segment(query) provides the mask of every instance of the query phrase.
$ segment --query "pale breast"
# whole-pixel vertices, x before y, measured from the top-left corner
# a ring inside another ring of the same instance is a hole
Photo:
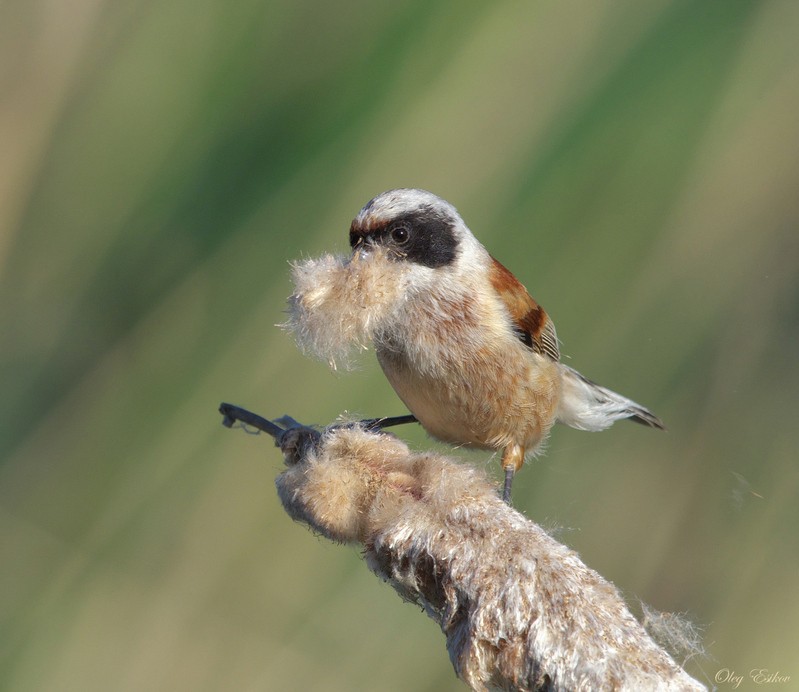
[[[451,300],[457,304],[419,302],[413,305],[413,319],[403,320],[405,328],[378,342],[376,355],[387,378],[403,402],[432,437],[454,444],[498,450],[514,442],[532,451],[547,434],[553,422],[560,392],[560,370],[555,362],[532,351],[517,339],[510,329],[491,320],[495,313],[474,302],[463,297]]]

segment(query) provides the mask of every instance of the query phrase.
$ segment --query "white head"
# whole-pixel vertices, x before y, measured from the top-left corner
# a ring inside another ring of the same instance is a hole
[[[362,347],[384,334],[398,328],[403,333],[405,321],[416,313],[405,309],[417,298],[432,299],[434,303],[443,297],[456,301],[465,295],[476,296],[486,281],[492,258],[473,236],[451,204],[425,190],[399,189],[382,193],[370,201],[356,216],[350,228],[350,242],[354,252],[350,258],[328,256],[295,264],[293,272],[295,291],[290,300],[290,318],[285,327],[294,333],[303,350],[335,363],[347,363],[353,346]]]
[[[378,247],[384,248],[393,259],[433,269],[468,265],[470,259],[487,254],[469,230],[452,204],[429,192],[417,189],[395,189],[380,194],[367,203],[354,219],[350,228],[350,244],[354,251],[364,253]]]

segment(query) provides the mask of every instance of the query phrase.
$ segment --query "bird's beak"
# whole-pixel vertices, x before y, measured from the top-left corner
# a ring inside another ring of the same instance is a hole
[[[361,236],[353,249],[353,253],[358,255],[361,260],[365,259],[373,252],[376,247],[371,236],[367,235],[365,236]]]

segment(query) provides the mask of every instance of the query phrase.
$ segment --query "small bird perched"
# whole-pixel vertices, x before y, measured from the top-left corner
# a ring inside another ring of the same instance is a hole
[[[663,430],[663,423],[646,408],[591,381],[560,361],[558,341],[552,320],[514,275],[487,252],[450,203],[424,190],[397,189],[380,194],[365,205],[350,225],[350,243],[355,261],[367,262],[378,252],[394,269],[383,269],[384,279],[403,286],[401,298],[395,298],[390,317],[373,337],[379,364],[399,397],[431,436],[452,444],[502,451],[501,464],[505,471],[504,499],[509,502],[513,477],[527,454],[539,447],[556,421],[581,430],[599,431],[624,418]]]

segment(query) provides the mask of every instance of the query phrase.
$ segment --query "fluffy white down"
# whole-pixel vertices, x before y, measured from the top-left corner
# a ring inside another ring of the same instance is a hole
[[[352,367],[354,353],[367,348],[376,334],[391,323],[392,316],[406,298],[408,273],[400,263],[390,261],[382,250],[377,249],[365,259],[358,254],[350,257],[328,255],[294,264],[291,272],[295,289],[289,300],[289,319],[282,327],[292,333],[302,351],[307,354],[328,362],[332,369]]]

